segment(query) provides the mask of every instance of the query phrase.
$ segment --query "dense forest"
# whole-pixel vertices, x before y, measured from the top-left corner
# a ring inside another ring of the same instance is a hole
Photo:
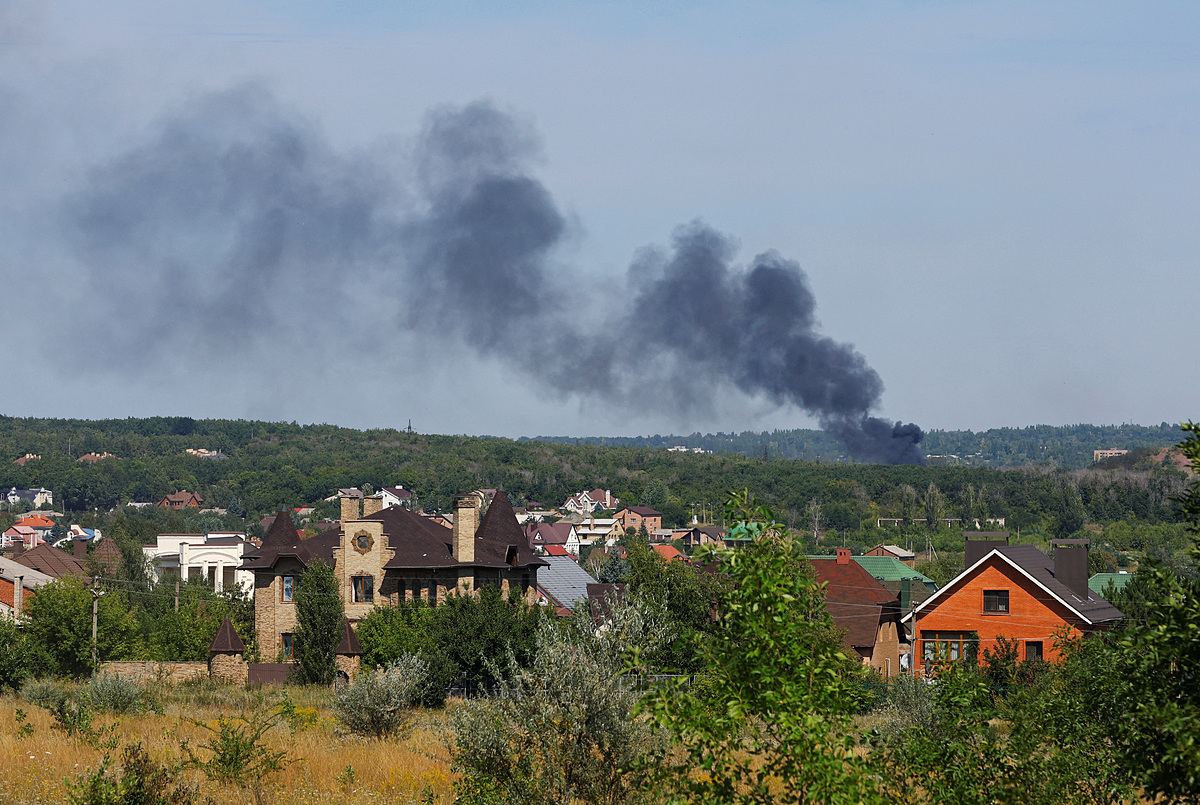
[[[926,432],[922,447],[933,463],[976,466],[1007,467],[1042,465],[1065,469],[1083,469],[1093,464],[1093,450],[1114,448],[1131,450],[1176,445],[1183,439],[1180,425],[1164,423],[1157,426],[1115,425],[1030,426],[1023,428],[998,428],[980,432],[933,430]],[[851,460],[836,437],[824,431],[807,429],[792,429],[761,432],[726,433],[632,437],[566,437],[540,436],[535,440],[556,443],[632,447],[668,448],[678,446],[721,454],[734,453],[752,457],[781,458],[816,462],[847,462]]]
[[[791,525],[810,536],[811,550],[828,550],[834,543],[860,548],[886,541],[948,553],[950,563],[962,548],[962,528],[1003,528],[1034,544],[1087,530],[1106,551],[1108,565],[1127,566],[1130,552],[1171,555],[1184,543],[1176,501],[1185,486],[1186,473],[1161,450],[1145,448],[1086,469],[1067,470],[1044,463],[1010,469],[969,465],[889,466],[790,460],[771,449],[762,454],[674,452],[658,448],[420,434],[391,430],[360,431],[329,425],[165,418],[90,421],[0,418],[0,488],[49,487],[55,494],[55,508],[76,514],[85,525],[123,516],[126,530],[152,540],[154,531],[237,527],[253,532],[260,517],[282,508],[317,503],[341,487],[405,486],[427,511],[448,510],[454,495],[479,487],[505,488],[516,504],[560,505],[571,493],[597,487],[610,489],[626,504],[650,505],[663,512],[665,526],[708,520],[730,488],[749,488]],[[199,493],[209,507],[224,509],[228,514],[135,513],[121,506],[130,502],[153,502],[181,488]],[[1145,440],[1165,442],[1172,428],[1141,428]],[[1044,444],[1065,444],[1062,429],[1045,429]],[[220,450],[225,459],[200,458],[185,450]],[[78,461],[86,453],[113,455],[92,463]],[[329,504],[318,512],[336,517],[336,506]],[[27,454],[41,456],[19,465],[14,461]],[[880,517],[900,520],[880,529]]]

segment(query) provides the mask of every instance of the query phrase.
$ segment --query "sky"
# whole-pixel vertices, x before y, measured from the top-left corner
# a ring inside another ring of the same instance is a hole
[[[0,384],[0,415],[96,418],[153,415],[261,419],[502,436],[659,434],[911,422],[925,429],[974,429],[1041,424],[1155,424],[1197,417],[1199,318],[1195,315],[1200,206],[1200,7],[1190,3],[712,2],[221,2],[0,0],[0,292],[8,370]]]

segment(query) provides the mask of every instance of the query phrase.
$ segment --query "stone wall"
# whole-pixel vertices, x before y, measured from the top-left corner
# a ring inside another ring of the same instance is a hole
[[[208,665],[208,672],[209,678],[215,681],[237,684],[245,684],[248,678],[248,666],[241,654],[227,653],[216,653],[211,656]]]
[[[196,678],[209,677],[209,667],[207,662],[165,662],[143,661],[111,661],[102,663],[100,669],[101,673],[117,674],[144,682],[163,680],[177,683]]]
[[[360,657],[355,655],[337,655],[335,662],[338,671],[345,673],[348,678],[353,681],[359,673],[361,669],[361,664]]]

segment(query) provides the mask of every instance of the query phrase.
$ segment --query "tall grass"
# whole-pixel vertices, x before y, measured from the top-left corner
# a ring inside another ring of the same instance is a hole
[[[285,720],[269,732],[265,741],[294,761],[284,772],[271,776],[277,789],[267,791],[267,801],[301,805],[320,805],[349,802],[424,802],[429,793],[435,803],[452,801],[448,763],[442,755],[442,712],[421,712],[414,732],[404,740],[366,740],[338,735],[331,711],[331,691],[321,689],[287,688],[294,708],[316,714],[302,721],[294,733]],[[15,805],[67,804],[65,782],[98,767],[104,758],[104,752],[53,728],[52,714],[18,696],[6,695],[0,699],[0,802]],[[154,694],[163,711],[125,714],[96,713],[95,721],[98,726],[111,726],[119,745],[140,741],[154,759],[171,765],[181,760],[180,743],[188,739],[196,747],[207,737],[189,719],[213,724],[220,715],[231,716],[253,710],[262,692],[233,686],[177,686],[158,687]],[[183,772],[183,778],[200,786],[201,802],[210,797],[217,802],[242,802],[246,793],[234,787],[211,782],[198,772]],[[267,689],[264,703],[268,706],[281,699],[281,690]],[[32,726],[33,734],[17,734],[24,723]],[[113,752],[112,759],[119,763],[120,752]]]

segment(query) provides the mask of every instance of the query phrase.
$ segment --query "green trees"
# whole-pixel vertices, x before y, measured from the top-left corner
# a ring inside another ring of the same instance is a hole
[[[331,565],[318,561],[310,564],[302,575],[295,597],[298,623],[294,638],[294,649],[301,681],[310,684],[330,685],[336,675],[336,651],[344,618],[344,607],[338,583]]]
[[[753,543],[742,551],[716,553],[733,586],[722,598],[715,639],[701,646],[703,681],[695,686],[653,691],[645,698],[645,712],[676,747],[654,769],[653,784],[666,802],[745,803],[799,802],[868,803],[883,802],[869,765],[855,755],[851,719],[860,699],[861,664],[844,656],[840,636],[824,610],[823,593],[796,547],[790,532],[745,493],[732,495],[727,510],[732,535],[754,537]]]
[[[44,670],[56,676],[75,677],[85,676],[93,671],[91,630],[93,594],[83,579],[75,576],[66,576],[41,586],[26,605],[26,630],[35,649],[45,664]],[[98,657],[100,661],[137,656],[140,651],[137,622],[124,595],[119,590],[102,590],[98,604]]]

